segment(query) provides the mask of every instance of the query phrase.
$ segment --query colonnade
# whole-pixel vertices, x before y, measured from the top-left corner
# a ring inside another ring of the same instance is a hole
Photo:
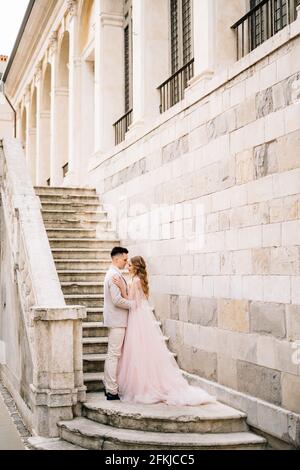
[[[115,145],[113,124],[124,114],[124,0],[65,0],[63,6],[60,21],[49,35],[47,51],[37,60],[30,82],[24,88],[21,99],[17,106],[17,131],[26,151],[26,157],[34,184],[57,186],[71,183],[78,184],[86,167],[86,161],[93,154],[105,153]],[[169,0],[132,0],[133,43],[132,66],[132,88],[133,114],[129,134],[159,115],[159,93],[157,88],[170,74]],[[229,10],[226,0],[192,0],[194,74],[193,82],[209,78],[223,66],[235,61],[235,37],[230,25],[245,12],[244,0],[233,0]]]

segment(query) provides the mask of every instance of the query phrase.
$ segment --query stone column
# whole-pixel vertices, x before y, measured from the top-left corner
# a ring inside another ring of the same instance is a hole
[[[169,0],[133,0],[133,122],[130,128],[130,133],[139,127],[143,125],[147,119],[159,116],[159,107],[160,101],[158,87],[162,82],[168,78],[169,72]]]
[[[115,0],[112,2],[106,2],[102,0],[96,0],[96,18],[95,41],[95,145],[95,152],[104,152],[113,147],[115,143],[114,130],[113,124],[124,114],[124,50],[123,11],[123,0]]]
[[[233,23],[246,13],[245,7],[245,3],[238,0],[208,0],[193,0],[193,37],[194,59],[194,78],[190,81],[191,85],[201,80],[210,78],[217,72],[221,71],[226,67],[236,61],[236,34],[231,28]]]
[[[79,171],[80,151],[81,147],[80,142],[81,131],[80,124],[80,97],[79,93],[80,79],[80,72],[81,60],[79,59],[78,44],[78,17],[77,13],[78,5],[77,0],[68,0],[67,5],[67,16],[69,36],[70,41],[69,45],[70,49],[69,66],[69,109],[68,164],[68,171],[64,180],[65,185],[79,184]]]
[[[25,96],[24,100],[26,112],[26,127],[25,146],[25,150],[27,167],[29,170],[30,166],[29,143],[30,127],[30,104],[31,90],[30,86],[27,86],[25,90]]]
[[[42,69],[42,65],[40,61],[36,68],[35,74],[36,98],[36,131],[36,185],[44,185],[45,183],[42,177],[42,164],[43,166],[42,157],[42,118],[41,114],[42,102],[42,92],[41,87]]]
[[[21,139],[22,130],[21,129],[21,109],[19,104],[16,110],[16,135],[18,139]]]
[[[30,173],[32,184],[35,185],[36,183],[36,128],[34,128],[30,127],[28,131],[28,145],[27,149],[28,155],[28,166]]]
[[[212,76],[214,72],[215,60],[215,30],[214,26],[215,22],[215,0],[193,0],[193,39],[194,61],[194,79],[208,78]]]
[[[51,129],[50,136],[51,134],[50,143],[50,172],[51,186],[59,186],[62,182],[62,169],[60,168],[59,139],[59,128],[60,124],[59,121],[64,118],[62,111],[59,107],[59,93],[57,89],[57,67],[58,69],[57,33],[53,33],[50,38],[49,49],[49,61],[51,64]]]
[[[33,407],[34,430],[38,435],[46,437],[54,437],[58,435],[57,423],[61,420],[72,420],[74,407],[84,401],[86,388],[83,384],[82,355],[82,319],[86,317],[86,307],[69,307],[63,308],[51,308],[31,307],[31,325],[33,329],[34,352],[33,365],[33,382],[31,386]]]

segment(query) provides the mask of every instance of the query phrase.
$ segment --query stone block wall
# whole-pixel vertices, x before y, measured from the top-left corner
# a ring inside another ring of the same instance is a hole
[[[95,185],[115,222],[123,243],[129,247],[131,255],[143,255],[147,260],[151,283],[152,301],[170,339],[171,348],[177,352],[180,366],[190,372],[300,414],[300,342],[300,271],[300,37],[296,36],[193,104],[187,100],[157,120],[157,124],[140,138],[125,141],[90,171],[89,182]]]

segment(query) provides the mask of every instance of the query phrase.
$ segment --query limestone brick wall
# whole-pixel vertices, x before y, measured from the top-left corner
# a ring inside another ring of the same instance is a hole
[[[151,283],[152,301],[168,335],[172,349],[177,352],[180,366],[188,371],[296,412],[300,412],[300,335],[300,50],[300,37],[297,36],[190,106],[180,105],[141,138],[123,143],[91,170],[89,181],[96,186],[114,219],[123,243],[129,247],[131,255],[141,254],[147,259]],[[197,225],[203,228],[203,233],[196,231]]]

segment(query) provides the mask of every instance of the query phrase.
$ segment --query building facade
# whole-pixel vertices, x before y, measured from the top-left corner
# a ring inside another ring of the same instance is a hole
[[[123,245],[128,246],[131,255],[141,254],[147,259],[151,285],[151,298],[182,368],[199,377],[199,383],[213,392],[217,387],[226,402],[251,409],[258,428],[265,429],[268,418],[274,431],[300,413],[300,69],[300,24],[299,1],[197,0],[37,0],[30,4],[31,12],[24,27],[24,32],[5,72],[5,90],[17,113],[17,135],[25,147],[27,164],[34,185],[95,187],[105,204]]]
[[[8,62],[8,57],[4,55],[0,55],[0,139],[6,136],[13,137],[13,112],[7,101],[4,96],[3,91],[4,93],[4,88],[2,80],[3,75]]]

